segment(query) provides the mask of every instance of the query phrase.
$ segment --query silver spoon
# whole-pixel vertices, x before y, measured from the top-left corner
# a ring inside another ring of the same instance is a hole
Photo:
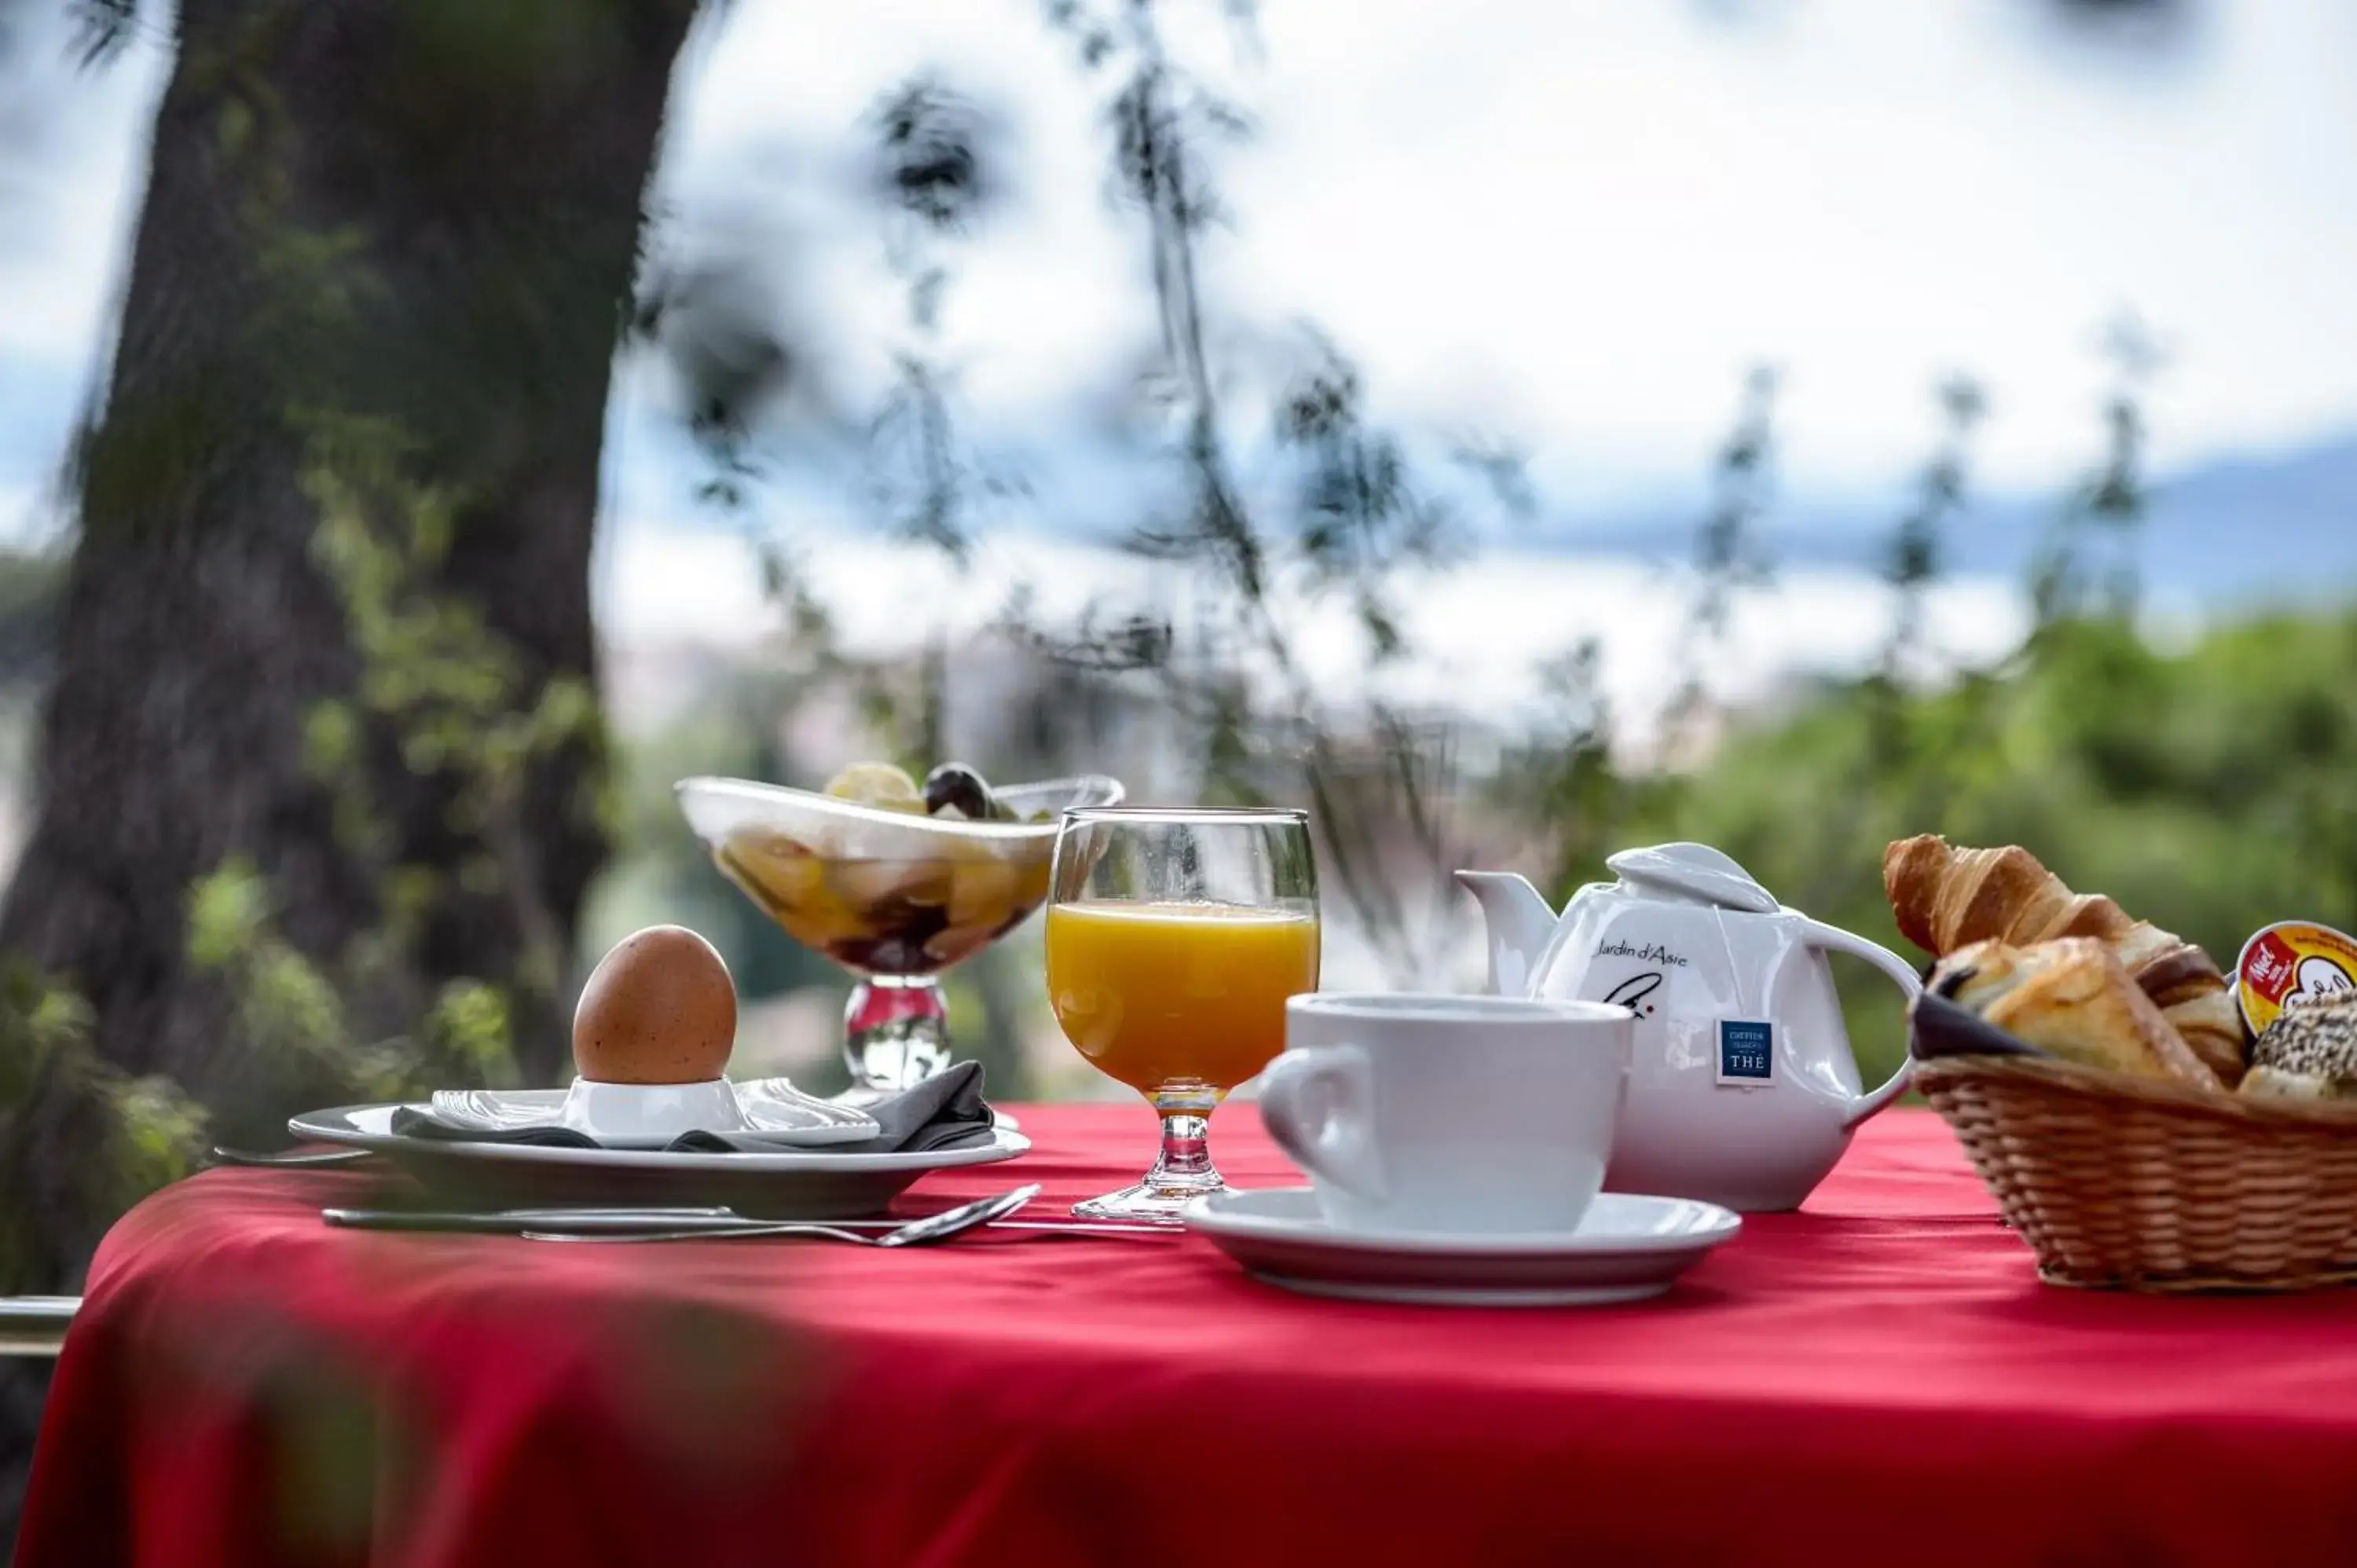
[[[562,1242],[628,1242],[791,1237],[822,1237],[870,1247],[891,1248],[932,1243],[1008,1215],[1023,1207],[1041,1191],[1039,1184],[1028,1184],[1012,1191],[916,1219],[879,1234],[868,1234],[816,1222],[750,1223],[737,1228],[613,1232],[523,1230],[524,1240]]]

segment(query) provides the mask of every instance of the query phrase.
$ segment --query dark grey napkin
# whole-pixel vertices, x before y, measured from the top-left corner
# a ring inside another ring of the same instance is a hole
[[[1928,990],[1917,998],[1910,1012],[1910,1054],[1919,1060],[1969,1055],[2047,1056],[1996,1027],[1968,1009]]]
[[[981,1062],[958,1062],[934,1077],[866,1109],[880,1129],[871,1139],[808,1148],[757,1133],[690,1132],[664,1145],[668,1152],[768,1154],[806,1152],[834,1155],[929,1152],[985,1144],[993,1137],[994,1114],[984,1097],[984,1073]],[[577,1130],[556,1126],[489,1132],[447,1122],[428,1112],[405,1106],[395,1112],[390,1129],[398,1135],[425,1139],[556,1147],[599,1148],[608,1146]]]

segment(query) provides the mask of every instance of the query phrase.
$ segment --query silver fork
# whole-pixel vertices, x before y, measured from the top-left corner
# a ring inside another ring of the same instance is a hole
[[[1039,1184],[1028,1184],[1012,1191],[916,1219],[878,1234],[863,1233],[819,1222],[749,1223],[741,1227],[622,1232],[525,1230],[521,1233],[524,1240],[557,1242],[632,1242],[750,1238],[817,1237],[878,1248],[904,1247],[938,1241],[1013,1213],[1040,1193]]]

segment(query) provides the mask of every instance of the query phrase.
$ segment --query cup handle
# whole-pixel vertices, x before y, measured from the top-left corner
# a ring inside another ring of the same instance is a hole
[[[1386,1197],[1388,1185],[1372,1140],[1373,1103],[1372,1062],[1361,1048],[1346,1046],[1293,1047],[1279,1054],[1265,1071],[1259,1089],[1259,1106],[1265,1124],[1278,1146],[1303,1170],[1361,1198],[1379,1201]]]
[[[1839,929],[1811,919],[1805,921],[1805,939],[1812,947],[1860,958],[1889,976],[1898,984],[1910,1004],[1922,991],[1921,982],[1914,968],[1898,955],[1882,947]],[[1885,1084],[1856,1100],[1844,1122],[1845,1129],[1856,1126],[1900,1098],[1911,1080],[1912,1057],[1905,1057]]]

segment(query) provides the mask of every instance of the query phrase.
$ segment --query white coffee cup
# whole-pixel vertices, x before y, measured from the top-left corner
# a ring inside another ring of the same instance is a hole
[[[1603,1003],[1432,994],[1326,993],[1296,996],[1287,1003],[1287,1047],[1266,1069],[1258,1090],[1262,1116],[1275,1142],[1309,1175],[1326,1219],[1339,1229],[1366,1231],[1566,1231],[1575,1230],[1601,1186],[1629,1070],[1634,1015],[1623,1006]]]

